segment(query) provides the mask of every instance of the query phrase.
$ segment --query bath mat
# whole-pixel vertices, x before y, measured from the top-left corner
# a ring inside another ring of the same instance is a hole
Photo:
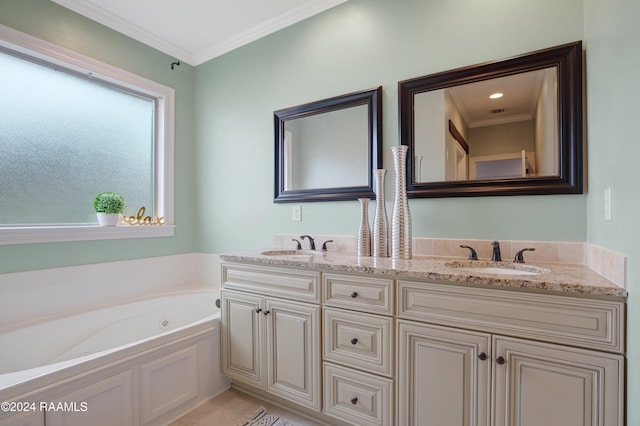
[[[293,426],[292,424],[286,421],[282,420],[277,416],[268,413],[264,407],[260,407],[255,413],[239,423],[235,426]]]

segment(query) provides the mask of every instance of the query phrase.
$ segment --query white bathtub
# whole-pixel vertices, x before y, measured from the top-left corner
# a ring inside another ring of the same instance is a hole
[[[0,379],[0,389],[4,388],[3,377],[8,374],[43,366],[52,365],[79,358],[84,358],[88,355],[94,356],[133,344],[144,342],[159,335],[195,325],[207,321],[212,321],[220,316],[214,302],[218,296],[215,292],[196,292],[192,293],[169,295],[110,307],[23,327],[0,334]]]
[[[0,331],[0,401],[14,401],[14,410],[0,410],[0,425],[8,424],[26,417],[37,424],[82,424],[116,424],[120,425],[165,424],[228,388],[229,382],[219,372],[219,312],[215,304],[219,293],[205,288],[199,291],[175,292],[151,298],[113,305],[68,316],[61,316]],[[45,411],[46,403],[68,400],[85,404],[86,409],[78,413]],[[35,410],[18,413],[19,403],[34,403]],[[105,418],[104,410],[116,417]]]

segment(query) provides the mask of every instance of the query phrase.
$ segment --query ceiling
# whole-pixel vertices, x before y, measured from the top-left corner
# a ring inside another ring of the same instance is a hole
[[[134,0],[52,0],[56,3],[174,57],[191,65],[197,65],[347,1],[348,0]]]
[[[455,103],[469,128],[513,122],[533,119],[541,87],[544,71],[539,70],[487,80],[481,82],[456,86],[448,89]],[[489,95],[497,92],[501,93],[505,96],[498,99],[490,99]]]

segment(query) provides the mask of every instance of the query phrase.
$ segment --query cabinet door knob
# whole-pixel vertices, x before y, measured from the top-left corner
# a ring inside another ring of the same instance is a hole
[[[350,341],[350,343],[354,345],[357,344],[358,340],[357,338],[352,338]]]
[[[502,356],[498,356],[496,359],[497,364],[501,365],[505,364],[506,361],[505,360]]]
[[[265,316],[269,314],[271,312],[269,310],[265,310],[263,313]]]
[[[351,298],[356,298],[358,295],[358,293],[354,291],[354,293],[353,291],[350,295]]]
[[[487,358],[487,357],[486,353],[482,352],[478,355],[479,360],[485,361]]]
[[[358,401],[358,398],[357,397],[353,397],[350,401],[353,405],[356,405]]]
[[[260,313],[262,310],[261,308],[257,307],[255,310],[256,313]]]

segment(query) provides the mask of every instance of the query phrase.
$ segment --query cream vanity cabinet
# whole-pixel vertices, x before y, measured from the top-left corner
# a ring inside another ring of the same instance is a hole
[[[394,358],[393,279],[341,274],[322,273],[323,299],[323,357],[324,413],[343,422],[360,426],[389,426],[394,424],[393,402],[394,398]]]
[[[221,314],[222,364],[223,373],[237,381],[251,385],[317,411],[321,410],[321,365],[319,272],[240,264],[222,264],[223,288],[221,294]]]
[[[537,425],[554,426],[622,426],[624,422],[624,373],[623,340],[624,302],[528,293],[516,291],[486,289],[399,280],[397,284],[398,319],[397,324],[397,396],[398,426],[438,425],[519,426]]]

